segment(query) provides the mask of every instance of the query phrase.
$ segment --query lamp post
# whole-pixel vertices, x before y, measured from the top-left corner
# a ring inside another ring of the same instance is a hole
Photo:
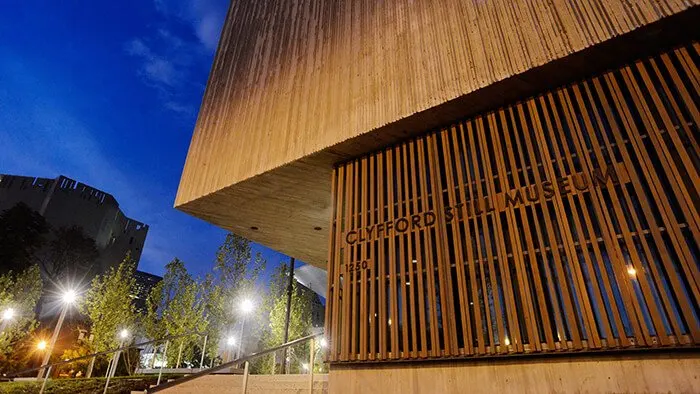
[[[236,358],[240,358],[243,346],[244,346],[243,336],[244,328],[247,316],[252,311],[254,307],[253,303],[250,299],[246,299],[241,302],[240,309],[243,314],[243,317],[240,329],[239,340],[239,346],[238,346]]]
[[[106,394],[107,392],[110,380],[115,374],[121,352],[121,350],[117,350],[114,355],[112,362],[108,368],[108,372],[103,394]],[[122,329],[119,334],[120,341],[119,348],[123,348],[125,341],[129,338],[130,332],[126,329]]]
[[[63,323],[67,312],[69,307],[76,301],[77,297],[77,293],[73,290],[69,290],[64,292],[61,298],[63,305],[60,315],[47,349],[42,362],[41,366],[48,364]],[[44,370],[45,369],[41,368],[38,373],[37,378],[41,379],[44,374]]]
[[[231,361],[231,357],[233,353],[233,348],[236,344],[237,341],[236,340],[234,336],[230,336],[227,340],[227,344],[229,348],[227,352],[226,362],[227,360],[227,362]]]

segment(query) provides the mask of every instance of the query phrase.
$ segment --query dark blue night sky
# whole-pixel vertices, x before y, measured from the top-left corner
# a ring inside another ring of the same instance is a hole
[[[224,231],[171,208],[228,2],[224,0],[184,0],[56,1],[0,0],[0,173],[48,177],[64,175],[114,194],[126,215],[151,225],[139,269],[162,275],[164,265],[177,255],[195,275],[211,270],[216,249],[225,236]],[[256,246],[268,259],[268,271],[286,257],[268,249]]]

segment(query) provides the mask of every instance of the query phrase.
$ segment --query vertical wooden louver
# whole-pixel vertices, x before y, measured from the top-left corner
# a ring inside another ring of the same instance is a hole
[[[433,132],[339,166],[333,174],[333,214],[330,247],[326,329],[330,338],[330,361],[360,361],[471,356],[497,354],[690,345],[700,344],[700,71],[700,45],[694,43]]]

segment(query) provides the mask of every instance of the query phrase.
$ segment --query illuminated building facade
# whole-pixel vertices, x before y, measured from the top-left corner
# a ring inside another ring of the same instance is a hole
[[[700,18],[696,1],[534,1],[366,2],[234,2],[230,8],[175,202],[178,208],[261,243],[328,270],[326,321],[331,392],[385,392],[390,391],[457,392],[461,386],[483,391],[695,391],[700,333],[700,54],[696,23]]]

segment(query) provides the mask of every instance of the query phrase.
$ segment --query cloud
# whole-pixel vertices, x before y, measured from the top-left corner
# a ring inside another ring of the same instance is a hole
[[[156,85],[165,85],[173,87],[177,85],[181,76],[182,72],[178,70],[170,61],[163,57],[155,54],[141,39],[133,39],[124,46],[127,53],[142,60],[142,65],[139,70],[139,74],[143,76],[150,82]]]
[[[132,39],[124,44],[124,49],[127,54],[139,60],[137,73],[146,84],[157,90],[158,98],[163,104],[163,108],[183,116],[191,116],[196,112],[191,105],[185,104],[183,97],[195,90],[199,95],[205,87],[191,82],[193,73],[209,67],[209,62],[218,42],[221,29],[226,15],[228,0],[154,0],[155,8],[164,20],[157,22],[158,27],[150,34]]]
[[[158,11],[164,15],[170,17],[174,17],[190,25],[195,35],[203,46],[210,51],[214,51],[217,46],[221,29],[227,12],[228,0],[155,0],[155,4]]]

